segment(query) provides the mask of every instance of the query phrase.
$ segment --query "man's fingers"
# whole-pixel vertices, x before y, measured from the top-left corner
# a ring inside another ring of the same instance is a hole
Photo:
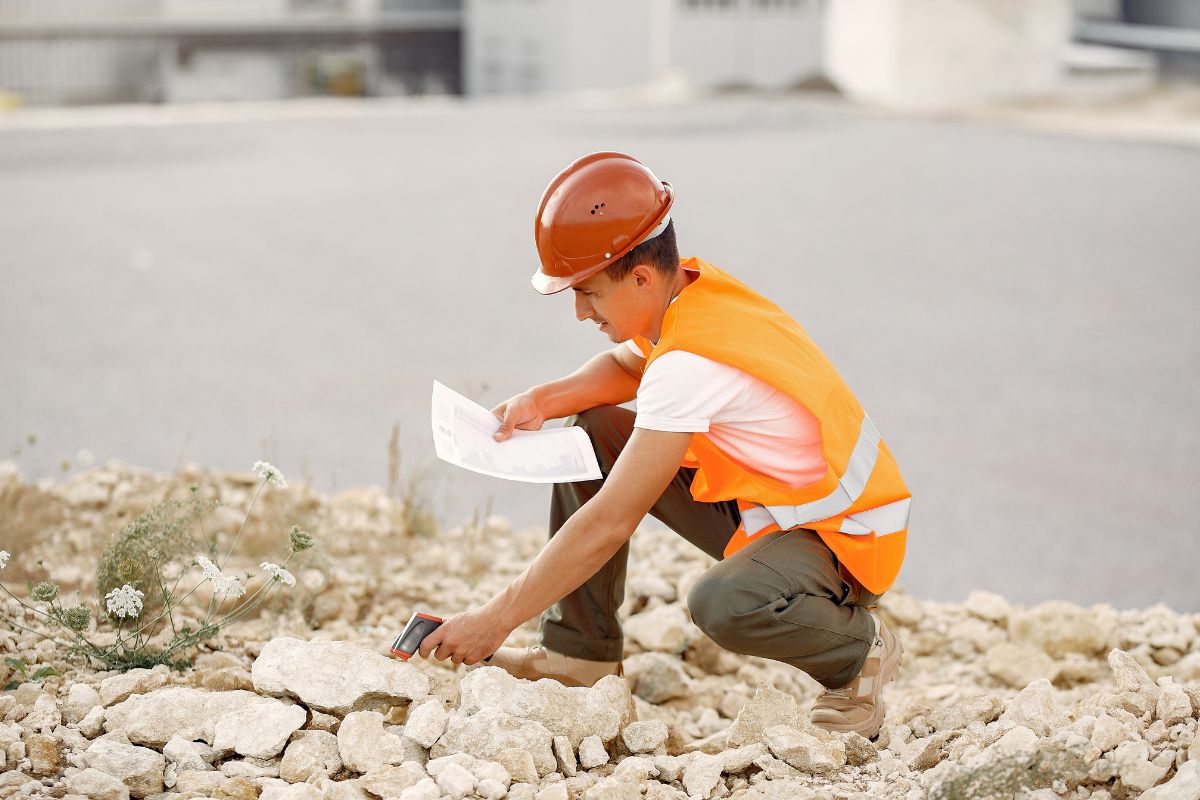
[[[418,648],[418,652],[421,657],[428,659],[432,650],[440,644],[442,639],[443,633],[440,629],[436,629],[423,639]]]
[[[493,435],[496,441],[503,441],[511,437],[514,428],[518,426],[522,420],[515,405],[510,405],[505,408],[501,421],[501,425]]]

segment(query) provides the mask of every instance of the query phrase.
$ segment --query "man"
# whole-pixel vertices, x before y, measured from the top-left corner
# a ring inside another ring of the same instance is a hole
[[[524,679],[551,677],[570,685],[590,685],[607,674],[621,674],[622,638],[617,612],[622,600],[629,537],[648,512],[717,560],[688,594],[688,607],[697,626],[725,649],[793,664],[827,687],[815,702],[811,721],[825,729],[876,736],[885,715],[880,689],[898,673],[903,648],[871,608],[892,583],[903,559],[911,496],[879,433],[827,359],[795,321],[773,304],[709,263],[679,257],[670,214],[675,191],[632,156],[603,151],[578,159],[549,183],[536,213],[535,232],[541,267],[531,282],[543,295],[573,289],[577,319],[593,321],[618,346],[592,359],[570,376],[523,391],[493,410],[502,423],[494,438],[504,442],[515,429],[538,430],[547,419],[569,417],[587,432],[597,451],[603,479],[553,487],[550,541],[524,573],[484,606],[453,617],[422,642],[420,654],[470,665],[485,659]],[[525,649],[500,647],[512,630],[541,613],[542,645]],[[637,398],[637,414],[617,405]]]

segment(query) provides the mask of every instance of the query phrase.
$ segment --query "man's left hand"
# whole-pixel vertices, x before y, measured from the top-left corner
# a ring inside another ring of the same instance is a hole
[[[492,655],[503,643],[512,631],[499,619],[498,615],[486,606],[451,616],[421,642],[418,653],[424,658],[434,657],[439,660],[449,659],[455,664],[473,665]]]

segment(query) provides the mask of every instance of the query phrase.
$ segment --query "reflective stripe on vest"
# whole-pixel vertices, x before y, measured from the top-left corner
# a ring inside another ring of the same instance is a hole
[[[795,506],[760,506],[741,512],[746,534],[753,535],[774,522],[783,530],[790,530],[818,520],[837,516],[851,507],[862,494],[880,456],[880,432],[864,410],[863,422],[845,471],[838,479],[838,487],[822,498]],[[872,533],[865,524],[853,524],[853,530],[845,530],[845,523],[840,533],[863,535]],[[885,521],[896,516],[893,510]],[[907,522],[907,506],[903,515]]]

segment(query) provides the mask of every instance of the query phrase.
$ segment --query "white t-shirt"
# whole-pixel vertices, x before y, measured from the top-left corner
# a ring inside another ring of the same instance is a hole
[[[822,453],[819,422],[807,409],[786,394],[737,368],[685,351],[674,350],[657,358],[644,373],[638,390],[635,427],[663,431],[707,433],[713,444],[744,467],[798,489],[824,478],[827,464]],[[639,359],[644,356],[632,339],[625,343]]]

